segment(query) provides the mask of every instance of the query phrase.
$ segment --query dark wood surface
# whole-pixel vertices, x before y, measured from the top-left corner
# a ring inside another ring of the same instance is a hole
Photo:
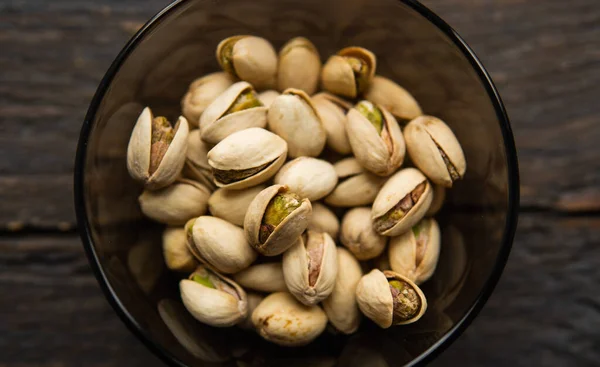
[[[470,329],[433,364],[473,366],[593,366],[600,361],[600,215],[600,3],[596,0],[424,0],[425,4],[447,20],[470,44],[491,73],[506,103],[518,145],[522,184],[522,213],[513,252],[498,288]],[[0,366],[157,366],[162,365],[123,326],[103,297],[89,267],[74,229],[71,174],[78,133],[88,104],[102,75],[125,42],[146,20],[168,2],[164,0],[7,0],[0,0],[0,262]]]

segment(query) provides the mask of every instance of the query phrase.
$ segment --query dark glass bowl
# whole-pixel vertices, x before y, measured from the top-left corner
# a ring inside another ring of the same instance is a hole
[[[132,332],[166,363],[176,366],[375,366],[417,365],[431,360],[464,330],[490,296],[507,260],[516,227],[518,203],[518,173],[516,152],[507,114],[489,76],[469,48],[447,24],[419,3],[409,0],[221,0],[181,0],[169,5],[142,28],[120,53],[102,81],[92,102],[81,132],[75,170],[75,199],[80,232],[93,270],[110,303]],[[394,80],[408,89],[418,100],[426,113],[440,117],[452,127],[465,151],[468,167],[466,177],[449,192],[445,208],[439,217],[444,241],[439,267],[434,277],[422,286],[429,300],[428,312],[420,321],[412,325],[381,330],[366,320],[357,334],[347,337],[327,331],[309,346],[301,348],[280,348],[265,342],[253,333],[233,329],[214,329],[197,323],[184,312],[178,296],[177,277],[164,268],[160,244],[162,227],[143,218],[136,200],[142,189],[128,177],[125,160],[128,138],[138,115],[145,105],[174,122],[180,112],[179,102],[191,80],[219,69],[214,54],[216,46],[221,39],[234,34],[252,34],[268,38],[277,48],[292,37],[303,35],[316,43],[323,58],[346,46],[359,45],[372,50],[378,57],[378,73]]]

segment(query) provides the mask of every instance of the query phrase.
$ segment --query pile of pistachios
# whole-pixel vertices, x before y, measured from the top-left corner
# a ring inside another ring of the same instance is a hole
[[[419,286],[434,274],[440,251],[440,230],[434,216],[442,206],[446,190],[466,174],[465,156],[455,135],[442,120],[424,114],[411,94],[393,81],[376,74],[377,56],[363,47],[342,48],[322,65],[317,47],[302,36],[288,41],[277,54],[269,40],[240,34],[221,41],[215,52],[222,70],[194,80],[181,103],[182,115],[174,126],[164,117],[154,116],[150,108],[145,108],[137,120],[128,146],[127,164],[130,175],[145,187],[139,199],[142,212],[152,220],[168,225],[162,238],[165,263],[170,269],[183,275],[179,285],[182,304],[197,321],[216,327],[240,327],[254,330],[266,340],[286,347],[308,344],[324,331],[329,322],[334,331],[348,335],[358,330],[363,314],[383,328],[417,322],[427,310],[427,299]]]

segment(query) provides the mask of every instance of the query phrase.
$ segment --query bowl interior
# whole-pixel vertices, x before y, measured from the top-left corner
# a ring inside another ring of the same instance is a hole
[[[393,366],[422,360],[460,326],[476,304],[483,302],[495,284],[506,258],[514,230],[516,195],[516,171],[512,137],[500,105],[493,98],[493,89],[484,81],[482,71],[446,28],[436,26],[437,19],[418,4],[393,0],[266,0],[254,1],[238,0],[216,1],[188,0],[174,4],[133,41],[110,71],[93,103],[82,134],[76,178],[79,217],[91,263],[119,313],[142,340],[166,360],[191,366],[236,365],[236,360],[252,365],[333,365],[337,359],[341,365]],[[214,54],[219,40],[235,34],[252,34],[268,38],[277,48],[294,36],[305,36],[316,44],[323,60],[343,46],[358,45],[372,50],[378,57],[378,74],[391,78],[409,90],[418,100],[426,113],[440,117],[451,126],[465,150],[468,168],[466,177],[449,192],[445,208],[439,217],[443,233],[442,255],[436,275],[422,286],[430,303],[424,318],[414,325],[381,330],[366,321],[355,336],[342,336],[327,332],[309,346],[297,349],[279,348],[262,341],[256,335],[233,329],[216,329],[197,324],[183,309],[178,296],[177,277],[164,268],[160,244],[162,227],[143,219],[136,200],[142,189],[128,177],[125,160],[128,138],[138,115],[145,105],[174,122],[180,113],[180,100],[192,79],[219,70]]]

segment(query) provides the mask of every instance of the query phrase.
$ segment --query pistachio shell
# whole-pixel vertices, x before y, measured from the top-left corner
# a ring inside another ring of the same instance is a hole
[[[359,88],[353,69],[346,57],[353,57],[362,60],[366,65],[367,70],[365,77],[365,83],[361,83],[361,88],[366,88],[373,78],[376,70],[376,58],[374,54],[366,49],[358,47],[348,47],[339,51],[337,55],[331,56],[323,67],[321,77],[321,81],[323,89],[331,93],[354,99],[364,91]]]
[[[281,262],[277,262],[275,263],[266,263],[254,265],[238,273],[233,276],[234,280],[240,285],[246,289],[251,289],[257,291],[271,293],[281,291],[287,291]]]
[[[244,218],[250,204],[259,192],[267,187],[263,185],[261,185],[241,190],[237,190],[219,189],[212,194],[208,201],[208,207],[210,212],[213,216],[218,217],[238,226],[243,226]]]
[[[188,147],[186,155],[186,161],[183,168],[182,175],[185,177],[198,182],[205,186],[212,192],[216,187],[213,181],[211,169],[208,163],[207,154],[209,150],[209,146],[200,139],[200,130],[196,129],[189,132],[188,139]]]
[[[181,297],[184,305],[191,315],[199,321],[206,324],[217,327],[225,327],[232,326],[244,320],[247,315],[247,296],[243,289],[233,281],[217,273],[211,272],[221,281],[234,291],[235,296],[229,292],[216,288],[209,287],[192,280],[186,279],[180,281],[179,285]],[[208,271],[206,267],[200,266],[196,272]]]
[[[436,215],[441,209],[444,203],[446,195],[446,188],[441,185],[433,185],[433,197],[432,202],[429,209],[425,215],[430,217]]]
[[[320,93],[312,98],[313,104],[320,117],[326,133],[327,139],[326,143],[328,147],[338,153],[346,155],[351,153],[352,149],[350,145],[346,131],[346,115],[347,109],[340,105],[335,103],[331,98],[323,96],[328,94],[326,93]]]
[[[424,175],[418,170],[414,168],[406,168],[399,171],[386,182],[378,194],[373,204],[371,216],[374,222],[374,227],[382,234],[386,236],[397,236],[407,231],[421,220],[429,208],[432,200],[432,192],[431,185]],[[377,222],[382,219],[405,200],[417,188],[424,183],[425,187],[415,204],[411,199],[411,208],[407,211],[402,209],[404,213],[400,218],[395,220],[395,224],[388,228],[377,229]]]
[[[275,256],[281,254],[291,247],[308,226],[312,212],[312,207],[309,199],[303,199],[299,207],[294,210],[281,221],[272,232],[264,243],[261,243],[259,238],[260,230],[265,212],[271,200],[278,194],[284,194],[289,192],[289,187],[282,185],[273,185],[260,192],[255,198],[250,205],[245,216],[244,227],[246,238],[252,247],[265,256]]]
[[[268,180],[273,177],[285,161],[287,154],[287,145],[285,141],[276,135],[266,130],[259,128],[251,128],[234,133],[227,137],[213,148],[208,154],[208,160],[209,164],[213,170],[213,176],[216,170],[223,171],[241,171],[268,165],[258,172],[248,177],[228,183],[220,181],[215,176],[215,183],[220,187],[231,189],[242,189],[258,185]]]
[[[252,322],[252,315],[254,311],[258,306],[264,299],[264,296],[258,293],[248,292],[247,295],[248,310],[248,314],[245,320],[237,325],[242,328],[249,330],[253,330],[254,326]]]
[[[273,90],[267,90],[258,94],[258,97],[265,107],[269,108],[274,100],[281,94],[277,91]]]
[[[167,266],[170,270],[189,273],[195,269],[197,265],[196,261],[193,256],[189,251],[186,244],[187,239],[185,231],[183,228],[175,227],[171,227],[166,229],[163,233],[162,239],[163,255]]]
[[[181,172],[185,162],[189,129],[187,120],[183,117],[180,117],[174,129],[174,134],[165,153],[155,171],[151,173],[151,156],[153,124],[154,117],[150,109],[147,106],[140,115],[132,132],[127,151],[127,166],[129,173],[133,179],[144,184],[145,189],[150,190],[157,190],[166,187],[175,181]]]
[[[207,216],[202,216],[197,218],[193,226],[193,241],[198,252],[203,259],[219,271],[227,274],[236,273],[250,266],[256,258],[257,254],[248,244],[246,240],[242,229],[226,221],[219,218]]]
[[[374,230],[371,221],[371,211],[366,206],[352,209],[346,213],[342,220],[341,229],[340,240],[344,246],[350,250],[358,260],[367,260],[375,258],[382,254],[387,243],[387,238],[380,235]]]
[[[319,232],[327,232],[334,240],[338,237],[340,226],[339,220],[335,214],[328,208],[324,205],[320,203],[311,203],[312,207],[312,212],[311,219],[307,229]]]
[[[335,188],[325,199],[325,203],[332,206],[341,207],[354,207],[368,205],[372,204],[379,191],[387,179],[365,171],[355,158],[347,158],[338,162],[334,165],[338,178],[338,184]]]
[[[302,37],[296,37],[287,42],[282,48],[279,54],[278,81],[278,89],[281,91],[291,88],[300,89],[311,96],[317,89],[321,67],[320,55],[314,44],[307,39]]]
[[[347,115],[347,132],[350,144],[354,154],[359,163],[366,169],[380,176],[388,176],[401,166],[405,155],[406,149],[404,139],[399,126],[395,118],[385,109],[380,106],[376,105],[383,115],[384,127],[380,134],[372,123],[355,108],[350,109]]]
[[[173,225],[183,225],[190,219],[205,214],[207,209],[207,203],[210,193],[208,189],[199,183],[182,179],[172,185],[157,191],[144,191],[140,196],[138,200],[142,211],[146,216],[158,222]]]
[[[182,111],[191,126],[198,126],[202,114],[207,107],[213,101],[229,87],[235,82],[234,78],[224,72],[216,72],[204,76],[193,81],[190,85],[186,94],[181,102]]]
[[[275,184],[287,185],[291,190],[304,198],[314,201],[321,199],[330,193],[336,186],[338,179],[333,166],[329,162],[319,159],[308,157],[299,157],[285,164],[275,176],[274,179]]]
[[[320,118],[314,107],[310,98],[307,94],[300,90],[292,89],[288,89],[274,100],[268,111],[268,125],[270,130],[284,139],[288,144],[289,154],[291,158],[296,158],[302,156],[316,157],[323,151],[326,140],[326,134]]]
[[[387,110],[398,119],[405,120],[411,120],[423,114],[418,103],[408,91],[389,79],[381,76],[375,76],[369,86],[364,95],[365,99],[369,100],[381,106]]]
[[[220,42],[217,48],[216,56],[219,63],[224,70],[237,77],[251,84],[258,89],[265,89],[274,88],[276,83],[277,69],[278,60],[275,50],[268,40],[263,38],[245,35],[228,37]],[[231,46],[230,55],[226,56],[227,50]]]
[[[283,271],[286,285],[292,295],[302,303],[306,305],[315,305],[329,296],[333,290],[338,269],[336,245],[332,238],[326,233],[315,232],[309,230],[305,236],[299,237],[295,244],[287,251],[283,254]]]
[[[319,336],[324,331],[327,324],[327,318],[322,309],[318,306],[306,306],[300,303],[289,293],[280,292],[274,293],[265,298],[254,311],[252,315],[252,322],[260,335],[267,340],[283,346],[300,346],[308,344]]]
[[[433,219],[425,218],[411,230],[390,240],[389,251],[389,259],[392,270],[404,276],[419,285],[428,280],[434,273],[437,265],[440,252],[440,231],[437,222]]]
[[[358,328],[361,318],[356,299],[356,288],[362,276],[362,271],[359,262],[347,249],[339,247],[337,251],[338,270],[333,291],[328,298],[323,301],[323,307],[331,324],[339,331],[345,334],[350,334],[355,332]]]
[[[448,187],[452,187],[454,181],[463,178],[466,170],[466,163],[464,154],[459,142],[450,128],[440,119],[430,116],[421,116],[411,121],[406,127],[404,133],[406,140],[408,151],[413,162],[433,183]],[[440,151],[443,151],[447,159],[450,166],[447,165]],[[451,175],[449,166],[455,172]]]

